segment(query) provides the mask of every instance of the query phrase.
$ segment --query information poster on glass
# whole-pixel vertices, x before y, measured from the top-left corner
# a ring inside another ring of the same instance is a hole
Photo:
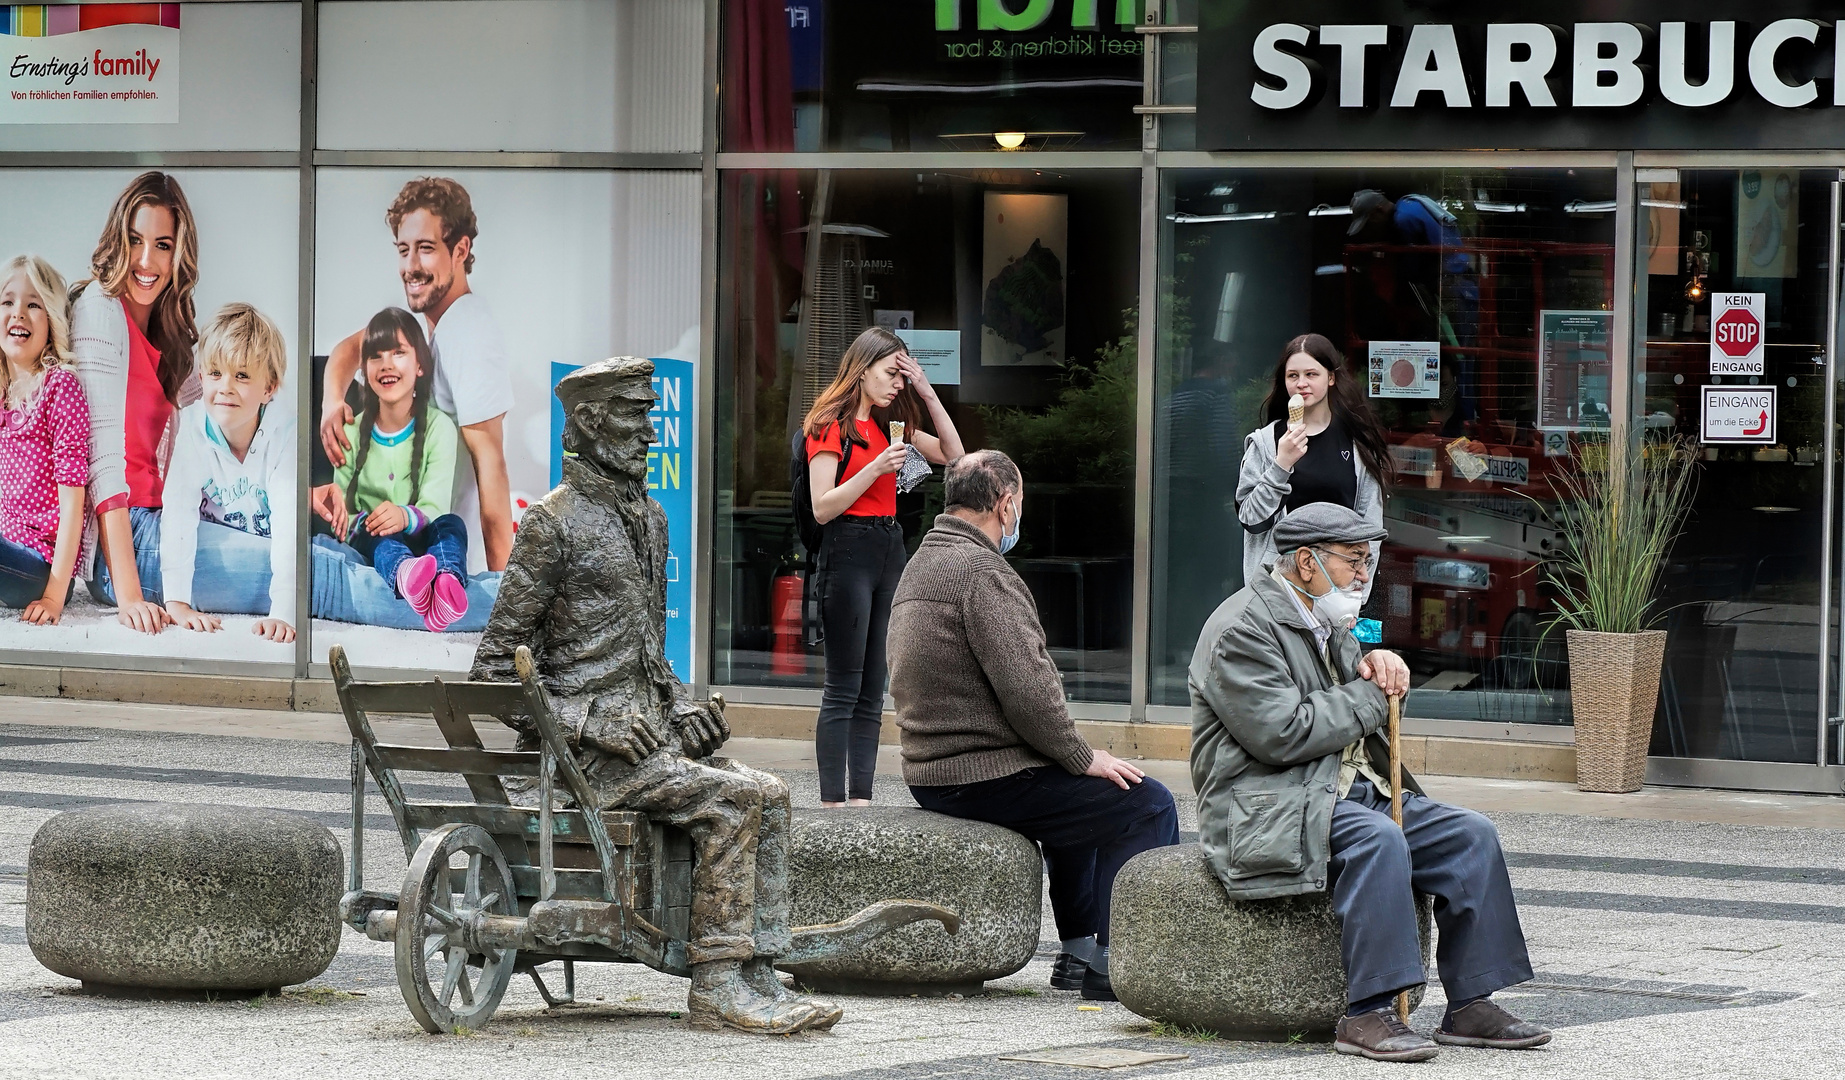
[[[1572,432],[1610,428],[1610,346],[1613,313],[1608,311],[1586,310],[1545,310],[1540,312],[1538,369],[1538,428],[1545,431]]]
[[[1433,341],[1379,341],[1371,341],[1368,348],[1370,396],[1374,398],[1412,398],[1437,399],[1440,395],[1440,343]]]

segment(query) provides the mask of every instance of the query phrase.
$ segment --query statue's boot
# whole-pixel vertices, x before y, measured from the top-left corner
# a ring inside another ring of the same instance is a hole
[[[742,972],[745,981],[756,991],[765,995],[772,995],[784,1003],[800,1001],[810,1002],[822,1008],[824,1014],[820,1019],[808,1026],[807,1030],[828,1030],[843,1017],[843,1007],[827,999],[798,994],[788,988],[774,969],[772,960],[757,958],[743,963]]]
[[[831,1009],[801,995],[764,993],[745,980],[740,962],[735,960],[702,962],[692,968],[692,985],[688,997],[688,1022],[691,1027],[710,1030],[726,1027],[757,1034],[784,1035],[809,1029],[833,1016]]]

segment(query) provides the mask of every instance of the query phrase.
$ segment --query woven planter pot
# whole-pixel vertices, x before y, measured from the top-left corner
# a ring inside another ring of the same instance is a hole
[[[1579,790],[1621,793],[1638,791],[1643,784],[1667,635],[1662,629],[1634,634],[1592,632],[1572,629],[1567,631]]]

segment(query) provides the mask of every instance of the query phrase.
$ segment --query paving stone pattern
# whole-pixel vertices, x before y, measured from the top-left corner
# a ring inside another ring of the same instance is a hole
[[[345,837],[348,822],[347,751],[338,745],[259,739],[0,724],[0,1047],[0,1076],[62,1076],[146,1076],[302,1077],[494,1074],[733,1080],[736,1075],[900,1080],[1108,1076],[1262,1077],[1372,1076],[1389,1067],[1337,1057],[1327,1047],[1174,1038],[1114,1004],[1092,1009],[1075,995],[1047,988],[1056,937],[1045,902],[1039,944],[1026,968],[965,999],[846,998],[847,1018],[829,1035],[768,1039],[689,1032],[682,1018],[685,983],[630,964],[579,967],[579,1005],[547,1011],[528,981],[516,981],[489,1029],[469,1038],[426,1036],[410,1018],[396,990],[390,947],[346,931],[333,965],[310,984],[264,1000],[193,1003],[127,1001],[89,996],[35,962],[25,944],[24,867],[32,833],[60,810],[130,801],[261,806],[299,813]],[[1845,1050],[1845,847],[1836,831],[1496,812],[1539,978],[1500,996],[1505,1006],[1559,1030],[1553,1047],[1524,1055],[1452,1049],[1414,1073],[1420,1078],[1745,1076],[1778,1080],[1829,1074]],[[1103,1045],[1189,1054],[1187,1059],[1104,1072],[997,1060],[1001,1055],[1058,1047]],[[373,794],[367,813],[366,884],[398,889],[406,862],[383,802]],[[1436,981],[1412,1022],[1429,1031],[1445,1003]],[[785,772],[800,806],[818,804],[813,773]],[[879,802],[912,805],[900,783],[880,777]],[[1184,827],[1195,828],[1190,798],[1181,798]],[[427,783],[424,795],[455,788]]]

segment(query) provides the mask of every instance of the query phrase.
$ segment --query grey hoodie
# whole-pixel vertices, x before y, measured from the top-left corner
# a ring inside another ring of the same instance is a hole
[[[1281,467],[1276,459],[1276,438],[1271,421],[1246,436],[1236,496],[1237,512],[1244,529],[1244,580],[1247,584],[1264,576],[1277,558],[1270,521],[1277,523],[1286,516],[1285,501],[1291,490],[1291,471]],[[1357,484],[1354,511],[1381,530],[1384,526],[1382,489],[1376,477],[1366,468],[1359,454],[1353,454]],[[1372,555],[1375,560],[1382,544],[1372,542]],[[1367,582],[1364,593],[1368,600],[1372,584]]]

